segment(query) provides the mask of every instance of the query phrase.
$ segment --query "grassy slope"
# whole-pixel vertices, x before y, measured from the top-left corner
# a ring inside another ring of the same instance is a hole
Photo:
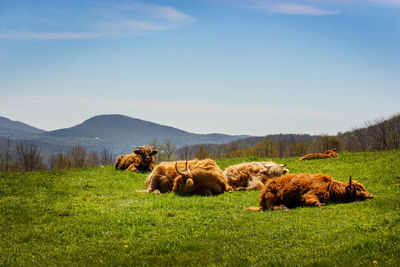
[[[363,202],[332,205],[319,208],[296,208],[289,212],[277,211],[251,212],[243,208],[258,205],[258,191],[226,193],[217,197],[181,196],[171,193],[159,195],[134,193],[134,189],[144,189],[144,181],[147,175],[114,171],[112,167],[74,170],[37,172],[0,175],[0,264],[11,265],[53,265],[119,265],[123,264],[142,265],[170,264],[185,265],[303,265],[342,265],[373,264],[398,265],[400,256],[400,150],[370,153],[344,153],[335,159],[297,162],[297,158],[274,160],[280,163],[288,163],[288,167],[292,173],[308,172],[312,173],[323,172],[345,182],[349,175],[363,183],[376,198]],[[221,168],[251,159],[221,159],[217,161]],[[63,213],[70,213],[70,216],[58,216]]]

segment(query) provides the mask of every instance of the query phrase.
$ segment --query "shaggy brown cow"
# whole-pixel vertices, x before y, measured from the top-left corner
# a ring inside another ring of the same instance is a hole
[[[213,160],[209,159],[204,159],[206,160],[199,161],[198,164],[192,167],[192,170],[189,169],[187,162],[186,163],[186,171],[179,171],[177,162],[175,165],[175,169],[179,176],[174,180],[174,184],[173,191],[175,192],[192,194],[201,195],[215,195],[223,193],[225,191],[231,191],[231,187],[229,186],[225,177],[222,171],[216,164]]]
[[[301,206],[324,206],[329,203],[345,203],[355,201],[360,201],[374,197],[368,192],[367,192],[363,185],[355,181],[352,181],[351,176],[348,183],[337,181],[326,175],[322,174],[288,174],[281,177],[268,180],[260,194],[259,207],[251,207],[247,209],[251,210],[270,209],[276,210],[285,209]]]
[[[138,192],[143,192],[148,193],[152,192],[157,193],[163,193],[172,191],[177,192],[197,194],[203,194],[205,195],[210,194],[223,193],[217,186],[224,187],[219,183],[226,184],[226,180],[223,173],[213,160],[209,159],[205,159],[203,160],[180,161],[174,162],[163,162],[155,167],[155,168],[146,179],[146,190],[142,191],[135,191]],[[213,178],[217,181],[213,183],[211,182]],[[186,172],[180,171],[186,168]],[[226,190],[230,187],[226,186]]]
[[[298,160],[300,161],[309,160],[313,159],[326,158],[335,158],[339,155],[336,152],[336,148],[334,148],[330,150],[326,150],[324,153],[320,153],[310,154],[305,155]]]
[[[229,185],[231,186],[233,190],[247,190],[262,189],[266,181],[271,178],[275,177],[279,177],[289,172],[289,170],[284,168],[286,165],[282,164],[278,164],[274,162],[251,162],[247,163],[243,163],[227,167],[224,172]]]
[[[120,155],[117,159],[115,165],[115,170],[137,171],[152,171],[154,168],[155,158],[154,160],[154,156],[159,151],[151,146],[141,146],[130,154],[124,155]]]

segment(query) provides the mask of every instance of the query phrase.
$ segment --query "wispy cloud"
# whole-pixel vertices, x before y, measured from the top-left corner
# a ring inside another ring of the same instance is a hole
[[[0,100],[0,104],[24,107],[25,106],[32,106],[45,107],[43,106],[65,108],[66,110],[81,109],[86,109],[90,110],[96,108],[104,109],[127,110],[136,110],[147,109],[151,107],[153,111],[172,112],[181,111],[199,113],[221,113],[234,115],[239,114],[277,115],[302,115],[312,117],[335,117],[335,114],[323,111],[306,109],[274,108],[259,106],[246,106],[215,104],[187,101],[172,101],[150,100],[137,100],[122,98],[69,97],[47,96],[20,94],[15,94],[11,93],[5,95],[3,98],[6,103]]]
[[[248,104],[236,105],[227,103],[218,104],[196,101],[183,101],[127,98],[83,97],[72,97],[37,95],[19,93],[4,93],[0,93],[0,115],[26,122],[42,129],[51,130],[74,126],[86,119],[99,114],[122,114],[180,128],[193,132],[203,133],[218,132],[261,135],[268,133],[297,132],[310,132],[312,127],[316,125],[315,121],[325,122],[340,118],[344,115],[339,112],[302,108],[301,105],[294,107],[283,107],[279,105],[272,106],[271,103],[264,105],[252,105]],[[301,126],[297,121],[302,121]],[[325,132],[329,131],[324,127]],[[332,133],[336,130],[332,128]]]
[[[247,8],[257,10],[290,15],[313,16],[327,16],[339,14],[341,9],[349,5],[364,5],[371,4],[383,6],[400,7],[400,0],[328,0],[324,1],[316,0],[245,0],[238,0],[234,3],[243,8]]]
[[[304,15],[319,16],[334,15],[338,13],[338,11],[337,10],[333,10],[325,9],[314,6],[301,4],[285,3],[280,3],[276,4],[273,4],[264,6],[264,8],[268,9],[274,12],[293,15]]]
[[[76,32],[48,32],[44,33],[36,32],[20,32],[22,33],[6,34],[0,34],[0,38],[8,39],[31,40],[63,40],[70,39],[70,40],[87,39],[97,38],[108,35],[105,33],[90,33],[80,32],[82,33]]]
[[[0,39],[40,40],[64,40],[68,39],[73,40],[119,36],[136,35],[150,32],[174,29],[194,21],[192,17],[173,7],[151,4],[146,4],[134,1],[130,1],[122,5],[117,3],[99,4],[84,4],[81,11],[79,22],[75,22],[73,11],[70,18],[63,17],[62,20],[53,15],[49,15],[49,17],[44,20],[46,23],[39,24],[35,23],[35,27],[28,23],[25,25],[20,26],[23,30],[3,26],[0,30]],[[35,8],[30,14],[32,20],[36,22],[36,17],[41,15],[35,13]],[[52,31],[46,31],[49,27]],[[76,31],[76,29],[82,29],[82,31]]]
[[[339,12],[338,10],[323,8],[303,0],[300,4],[299,1],[295,2],[283,1],[273,1],[247,1],[243,2],[242,6],[247,8],[266,11],[270,12],[277,13],[292,15],[315,16],[325,16],[338,14]]]
[[[192,19],[190,16],[174,8],[169,6],[149,5],[148,6],[144,6],[144,9],[146,9],[155,14],[159,15],[159,16],[169,20],[176,21],[191,21]]]
[[[382,5],[387,5],[396,6],[400,7],[400,0],[364,0],[365,2],[369,2]]]

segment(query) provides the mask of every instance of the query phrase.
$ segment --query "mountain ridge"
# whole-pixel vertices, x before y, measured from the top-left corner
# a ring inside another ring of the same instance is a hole
[[[19,121],[14,121],[5,117],[0,116],[0,136],[19,138],[24,137],[35,134],[40,134],[46,132],[45,130],[40,129]]]
[[[89,150],[93,150],[98,151],[104,148],[115,154],[120,154],[129,152],[137,146],[148,144],[154,140],[160,143],[166,140],[170,140],[179,147],[194,144],[208,143],[217,144],[226,143],[250,136],[246,135],[230,135],[217,133],[205,134],[200,134],[192,133],[176,128],[118,114],[105,114],[94,116],[72,127],[34,134],[24,136],[26,140],[31,140],[43,143],[46,142],[53,145],[61,145],[67,147],[71,147],[75,145],[80,145]]]

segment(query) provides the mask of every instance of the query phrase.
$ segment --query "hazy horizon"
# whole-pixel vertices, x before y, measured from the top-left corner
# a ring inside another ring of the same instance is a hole
[[[51,130],[72,127],[93,116],[105,114],[119,114],[177,128],[194,133],[219,133],[236,135],[241,134],[257,136],[284,133],[333,134],[364,126],[365,122],[387,117],[400,112],[400,0],[329,0],[324,2],[311,0],[247,0],[137,1],[123,0],[115,1],[39,0],[34,2],[3,0],[0,4],[0,115],[45,130]]]
[[[329,134],[331,133],[318,133],[296,132],[284,132],[268,133],[260,135],[252,135],[245,133],[237,134],[233,134],[221,132],[208,132],[200,133],[192,131],[189,129],[183,129],[176,127],[173,125],[167,125],[160,123],[139,118],[126,116],[135,119],[137,119],[169,127],[171,127],[191,133],[198,134],[214,134],[237,135],[245,135],[255,137],[259,136],[260,137],[268,135],[281,134],[285,135],[286,134],[300,134],[319,135],[323,135],[327,134],[331,135],[335,135],[340,132],[344,133],[345,132],[353,130],[359,128],[367,127],[367,124],[374,123],[374,121],[385,119],[389,119],[393,115],[397,114],[393,114],[388,117],[374,118],[376,119],[366,121],[360,124],[349,129],[346,129],[342,131],[338,131],[335,133]],[[110,115],[118,115],[125,116],[127,115],[121,114],[98,114],[88,118],[87,118],[75,124],[64,127],[51,129],[45,129],[37,127],[28,122],[18,120],[14,120],[11,118],[4,117],[6,118],[16,122],[21,122],[28,125],[39,129],[48,132],[52,131],[65,129],[73,127],[83,123],[87,120],[97,116]],[[3,117],[0,113],[0,117]]]

